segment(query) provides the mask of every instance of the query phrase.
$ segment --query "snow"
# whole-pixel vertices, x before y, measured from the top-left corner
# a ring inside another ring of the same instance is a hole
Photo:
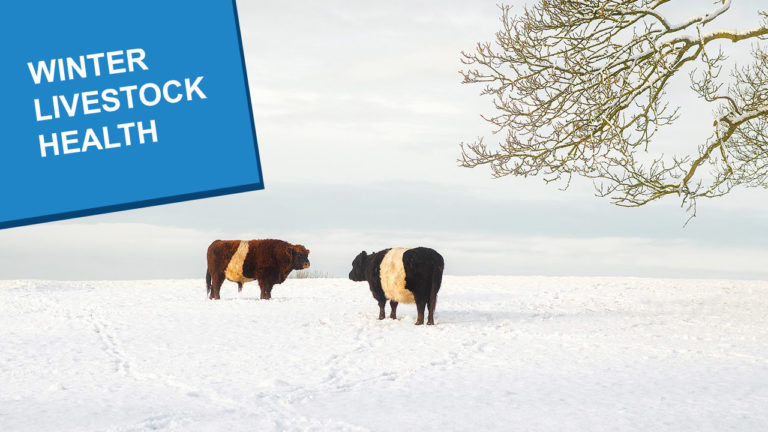
[[[759,116],[768,114],[768,105],[764,105],[755,109],[741,114],[737,116],[732,114],[727,116],[725,118],[729,123],[733,125],[737,125],[745,121],[750,120]]]
[[[272,301],[258,300],[258,287],[252,282],[238,296],[235,284],[225,284],[220,302],[206,301],[203,280],[73,282],[1,281],[0,290],[0,431],[209,431],[308,431],[490,430],[517,431],[689,431],[768,431],[768,283],[755,281],[711,281],[617,278],[445,277],[438,301],[435,326],[414,326],[415,305],[400,305],[398,320],[377,321],[378,309],[365,284],[339,279],[290,280],[274,289]]]
[[[726,12],[730,9],[732,0],[723,0],[722,5],[712,11],[700,16],[693,17],[682,23],[670,27],[667,20],[664,21],[666,26],[670,32],[676,32],[685,29],[694,24],[701,25],[707,24]]]

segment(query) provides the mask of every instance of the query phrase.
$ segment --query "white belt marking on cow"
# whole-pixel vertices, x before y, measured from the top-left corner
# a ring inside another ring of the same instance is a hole
[[[225,275],[228,280],[241,283],[247,282],[253,280],[243,277],[243,264],[249,250],[249,246],[248,241],[240,241],[240,243],[237,250],[230,260],[225,271]]]
[[[403,254],[410,249],[406,248],[393,248],[387,252],[380,265],[380,277],[382,288],[387,299],[402,303],[415,303],[415,299],[412,292],[405,288],[405,272],[403,262]]]

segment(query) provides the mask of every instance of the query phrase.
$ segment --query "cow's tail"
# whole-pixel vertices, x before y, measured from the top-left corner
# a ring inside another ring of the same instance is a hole
[[[436,300],[437,294],[441,286],[443,272],[444,270],[444,262],[443,257],[438,254],[437,259],[433,268],[432,279],[432,283],[430,295],[433,305]]]
[[[207,298],[210,298],[212,291],[213,287],[212,286],[212,278],[209,270],[207,270],[206,273],[206,279],[207,295],[206,293]]]

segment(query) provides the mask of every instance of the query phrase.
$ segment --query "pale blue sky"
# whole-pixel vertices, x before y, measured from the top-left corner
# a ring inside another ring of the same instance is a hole
[[[698,218],[684,229],[685,214],[672,199],[640,209],[621,209],[593,196],[591,184],[577,181],[566,193],[535,178],[491,180],[489,170],[457,168],[458,142],[483,135],[492,143],[494,138],[478,114],[489,111],[489,101],[478,96],[479,87],[459,85],[459,51],[471,49],[476,41],[490,40],[499,25],[496,1],[290,2],[240,1],[239,8],[266,190],[257,192],[0,231],[0,278],[34,278],[59,279],[199,277],[203,276],[206,244],[217,238],[281,238],[309,246],[314,269],[344,276],[357,252],[395,246],[432,246],[445,255],[447,274],[618,275],[680,277],[768,278],[768,235],[764,229],[768,207],[765,190],[741,191],[723,199],[700,202]],[[707,137],[710,109],[692,97],[684,81],[671,92],[683,107],[681,121],[661,138],[669,148],[695,144]],[[717,27],[751,27],[758,24],[759,1],[734,0],[733,9]],[[667,12],[679,20],[709,10],[710,2],[677,1]],[[227,167],[211,167],[210,176]]]

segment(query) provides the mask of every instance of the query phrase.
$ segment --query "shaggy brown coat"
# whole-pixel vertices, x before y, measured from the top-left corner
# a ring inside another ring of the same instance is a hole
[[[243,283],[255,280],[259,283],[262,299],[270,299],[273,286],[284,282],[292,270],[299,270],[308,268],[310,264],[308,258],[309,251],[302,245],[293,245],[281,240],[268,239],[247,241],[233,240],[224,241],[216,240],[209,247],[207,251],[207,263],[208,267],[206,275],[207,294],[209,299],[220,299],[220,289],[225,279],[238,283],[238,291],[242,290]]]

